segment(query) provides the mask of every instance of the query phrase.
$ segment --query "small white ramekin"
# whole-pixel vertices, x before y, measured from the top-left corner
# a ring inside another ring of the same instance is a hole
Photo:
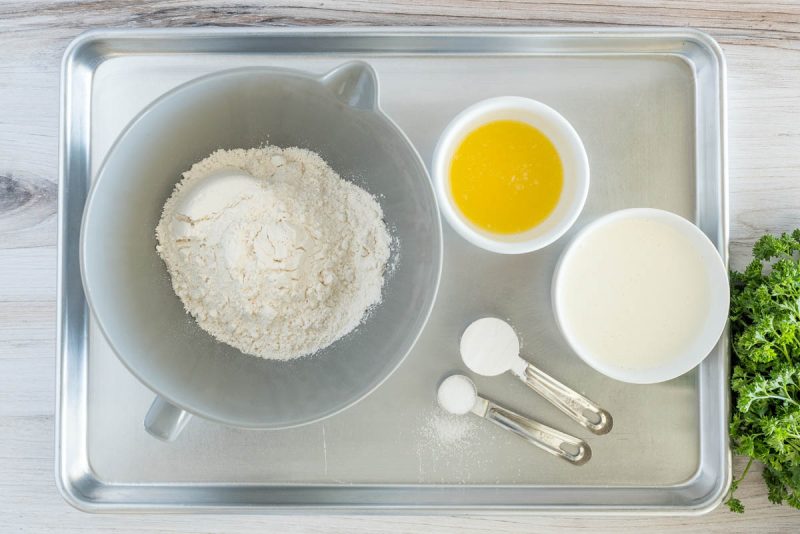
[[[434,151],[432,163],[432,175],[441,211],[453,229],[465,239],[477,246],[496,253],[517,254],[535,251],[552,243],[564,234],[575,222],[583,208],[589,189],[589,167],[587,155],[582,142],[576,131],[566,119],[552,108],[538,101],[521,97],[506,96],[487,99],[470,106],[455,117],[444,130]],[[450,168],[453,155],[466,136],[480,126],[498,120],[514,120],[530,124],[539,130],[552,141],[562,161],[564,182],[560,199],[552,213],[542,222],[528,231],[512,234],[500,234],[487,231],[470,222],[455,204],[450,187]]]

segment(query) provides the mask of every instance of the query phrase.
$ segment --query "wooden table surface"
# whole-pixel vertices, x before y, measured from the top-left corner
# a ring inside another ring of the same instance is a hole
[[[612,531],[625,529],[783,532],[800,531],[800,510],[770,505],[757,468],[743,484],[739,495],[748,507],[744,515],[732,514],[722,507],[704,516],[689,518],[588,518],[561,516],[492,517],[281,516],[89,515],[73,509],[58,496],[54,481],[54,417],[57,166],[60,58],[69,41],[82,31],[94,27],[159,27],[213,25],[391,25],[692,26],[709,32],[722,44],[728,60],[729,157],[731,192],[732,263],[736,268],[746,261],[751,243],[762,233],[800,228],[800,1],[557,0],[542,2],[443,0],[257,2],[139,1],[0,0],[0,532],[116,532],[146,530],[158,532],[299,532],[340,531],[523,532],[561,529]],[[736,459],[735,470],[740,473],[744,461]]]

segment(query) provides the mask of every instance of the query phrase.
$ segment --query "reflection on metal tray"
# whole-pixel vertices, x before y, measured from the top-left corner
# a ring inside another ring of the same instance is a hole
[[[89,315],[82,292],[78,260],[79,225],[87,188],[105,154],[120,131],[146,104],[176,85],[209,72],[245,65],[285,66],[319,74],[348,59],[367,60],[379,74],[381,104],[429,160],[439,133],[457,112],[479,99],[508,94],[536,98],[559,110],[579,130],[589,155],[593,178],[586,208],[571,234],[601,214],[624,207],[645,206],[667,209],[696,221],[727,259],[727,199],[724,154],[724,62],[718,46],[704,34],[686,30],[362,29],[101,31],[82,36],[67,51],[63,67],[61,208],[60,213],[59,383],[57,480],[68,501],[90,511],[187,509],[223,511],[324,510],[436,511],[471,510],[667,513],[699,513],[718,504],[729,482],[730,460],[727,439],[727,343],[725,338],[700,367],[672,382],[651,386],[625,385],[597,374],[573,355],[559,335],[550,309],[549,286],[555,261],[569,235],[538,253],[516,256],[495,255],[471,246],[446,227],[443,284],[430,321],[412,354],[390,380],[360,404],[322,423],[284,431],[247,431],[195,420],[176,443],[165,444],[147,436],[141,420],[153,395],[118,362]],[[579,427],[512,377],[473,377],[480,390],[508,407],[589,441],[594,458],[579,469],[477,420],[448,418],[435,406],[435,387],[444,375],[463,368],[458,355],[458,336],[473,319],[484,314],[507,318],[523,336],[523,354],[539,367],[597,401],[615,415],[614,431],[598,437]]]

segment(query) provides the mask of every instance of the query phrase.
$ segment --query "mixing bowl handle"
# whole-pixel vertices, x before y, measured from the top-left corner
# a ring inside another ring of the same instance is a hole
[[[184,428],[191,417],[191,414],[167,401],[160,396],[157,396],[151,405],[145,418],[144,425],[148,433],[161,440],[168,442],[175,440]]]

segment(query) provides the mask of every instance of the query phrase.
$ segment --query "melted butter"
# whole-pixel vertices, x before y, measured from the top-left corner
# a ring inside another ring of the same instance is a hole
[[[561,160],[555,146],[541,131],[523,122],[508,120],[502,120],[485,124],[468,134],[456,150],[450,167],[450,187],[455,204],[467,219],[480,228],[494,233],[509,234],[527,231],[544,221],[554,210],[559,200],[563,186],[563,169]]]

